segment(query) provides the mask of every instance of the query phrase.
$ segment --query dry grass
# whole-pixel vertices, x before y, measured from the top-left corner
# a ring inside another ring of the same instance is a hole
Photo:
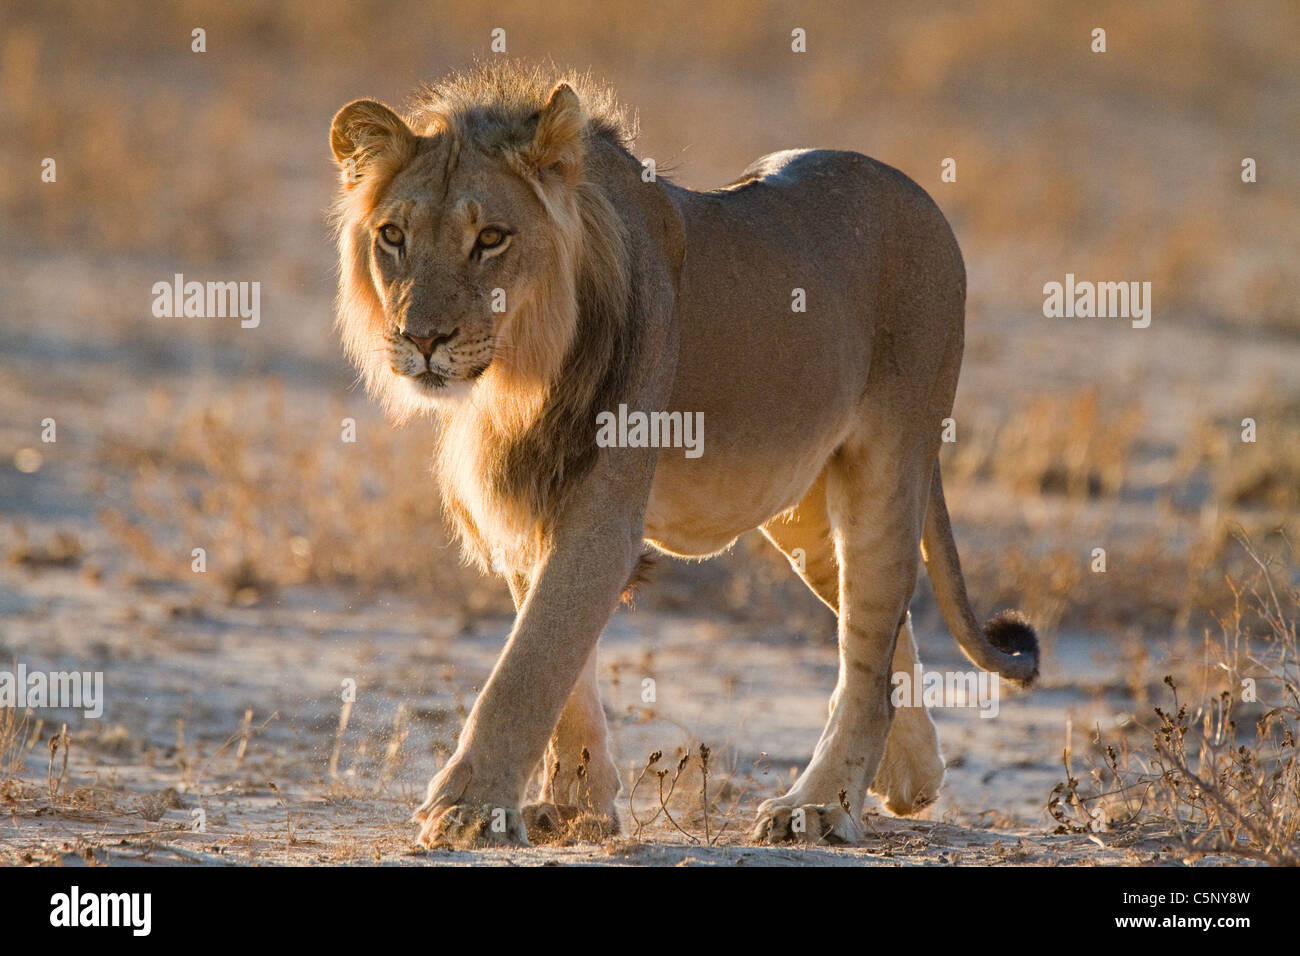
[[[1293,518],[1300,513],[1300,396],[1270,390],[1249,408],[1254,430],[1253,441],[1243,441],[1247,419],[1200,421],[1184,453],[1188,469],[1203,469],[1213,482],[1213,499],[1221,508],[1237,513],[1255,511]]]
[[[1096,387],[1088,387],[1071,393],[1034,395],[1007,421],[984,430],[977,429],[971,440],[958,442],[948,472],[955,481],[989,479],[1003,484],[1010,490],[1023,496],[1060,495],[1075,498],[1092,498],[1117,494],[1124,485],[1126,469],[1132,461],[1135,445],[1141,434],[1144,413],[1134,403],[1103,402]]]
[[[1073,773],[1069,749],[1065,755],[1067,778],[1053,790],[1047,809],[1062,832],[1116,833],[1122,839],[1164,828],[1189,856],[1224,854],[1279,864],[1300,865],[1300,665],[1297,623],[1300,619],[1300,592],[1286,585],[1290,568],[1274,566],[1243,540],[1243,547],[1256,567],[1248,582],[1234,587],[1233,609],[1220,620],[1217,635],[1206,633],[1202,668],[1193,671],[1181,687],[1171,674],[1164,677],[1169,703],[1151,708],[1155,721],[1139,722],[1148,732],[1149,744],[1133,746],[1095,736],[1090,740],[1094,765],[1083,784]]]
[[[1202,420],[1191,427],[1189,440],[1179,447],[1151,439],[1148,413],[1137,402],[1103,397],[1094,385],[1071,391],[1028,396],[1018,411],[1003,419],[984,413],[959,423],[958,441],[943,450],[944,479],[958,523],[964,562],[971,591],[991,606],[1020,605],[1049,633],[1058,627],[1134,629],[1148,636],[1196,630],[1233,599],[1226,579],[1249,571],[1250,559],[1235,543],[1244,532],[1262,548],[1276,550],[1300,532],[1300,407],[1283,393],[1250,404],[1263,431],[1254,443],[1242,442],[1239,421]],[[1104,549],[1104,573],[1096,561],[1095,548]]]
[[[21,774],[26,760],[25,754],[39,737],[40,721],[32,721],[25,709],[21,713],[17,707],[0,707],[0,785],[6,785]]]
[[[329,409],[294,407],[278,383],[237,385],[222,393],[178,402],[161,390],[150,400],[151,427],[102,436],[96,486],[123,483],[132,490],[131,512],[104,509],[98,517],[143,579],[192,586],[206,597],[250,606],[300,584],[339,587],[368,598],[393,591],[422,596],[450,614],[511,613],[505,585],[466,566],[443,521],[431,473],[433,433],[425,422],[395,430],[368,409],[357,423],[355,444],[341,441],[343,419],[356,414],[338,400]],[[670,610],[709,611],[752,620],[782,615],[787,624],[813,631],[827,627],[821,607],[764,539],[755,534],[742,540],[732,556],[705,567],[661,560],[643,593],[649,606]],[[10,561],[29,567],[64,566],[81,561],[83,551],[73,535],[65,533],[44,544],[20,537],[8,552]],[[193,548],[204,548],[207,572],[193,572]]]
[[[158,392],[153,428],[103,437],[98,483],[124,482],[132,489],[132,513],[102,512],[101,517],[141,575],[195,588],[199,595],[248,606],[300,585],[339,587],[366,598],[396,591],[418,595],[451,614],[511,613],[508,595],[501,583],[465,567],[445,528],[429,474],[433,434],[422,424],[395,431],[373,415],[358,420],[355,444],[341,441],[341,422],[350,413],[340,400],[327,409],[295,407],[274,381],[268,386],[238,385],[223,394],[178,403]],[[1156,489],[1133,477],[1135,463],[1150,462],[1142,447],[1142,411],[1103,403],[1092,388],[1060,396],[1039,395],[1005,423],[978,419],[944,460],[971,591],[985,607],[1020,606],[1049,634],[1061,626],[1133,628],[1150,635],[1199,627],[1209,610],[1231,600],[1224,575],[1241,573],[1244,555],[1230,545],[1236,528],[1269,543],[1297,531],[1293,476],[1300,466],[1286,413],[1268,416],[1282,432],[1243,450],[1226,442],[1222,425],[1201,428],[1198,451],[1164,451],[1166,472],[1178,479]],[[747,534],[729,556],[701,565],[662,560],[637,598],[640,609],[719,614],[742,620],[776,622],[794,632],[832,640],[834,622],[764,539]],[[32,568],[80,562],[83,549],[72,534],[42,544],[19,537],[9,560]],[[1178,504],[1195,486],[1211,489],[1200,507]],[[1107,573],[1093,570],[1092,545],[1106,547]],[[1145,494],[1158,497],[1155,510],[1132,510],[1132,500]],[[206,551],[207,573],[192,572],[193,548]],[[992,513],[967,506],[991,494]],[[1018,539],[1015,547],[1001,545],[1009,531]]]
[[[356,443],[342,441],[346,412],[341,402],[327,412],[289,407],[280,387],[265,391],[240,388],[211,401],[160,410],[160,426],[143,445],[135,435],[118,435],[105,443],[103,463],[129,480],[140,519],[133,522],[108,511],[101,516],[149,572],[166,580],[190,580],[217,591],[222,598],[247,605],[295,584],[332,585],[367,594],[396,589],[428,594],[467,611],[504,610],[510,603],[503,589],[464,567],[444,528],[430,476],[432,436],[426,427],[396,431],[376,419],[358,423]],[[207,572],[193,573],[193,548],[205,548]]]

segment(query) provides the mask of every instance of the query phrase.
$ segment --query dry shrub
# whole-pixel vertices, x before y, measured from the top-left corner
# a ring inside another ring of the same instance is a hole
[[[26,710],[21,711],[16,707],[0,707],[0,781],[8,781],[21,775],[25,761],[25,752],[31,745],[35,736],[39,731],[39,726],[33,729]]]
[[[1300,754],[1296,754],[1300,724],[1300,643],[1297,638],[1300,593],[1291,583],[1291,568],[1279,568],[1264,558],[1243,537],[1242,544],[1256,568],[1247,583],[1233,586],[1233,608],[1219,620],[1217,636],[1205,635],[1205,665],[1190,682],[1197,687],[1189,701],[1173,676],[1165,676],[1172,705],[1153,707],[1154,721],[1147,725],[1150,745],[1135,747],[1094,738],[1096,765],[1089,773],[1086,786],[1071,771],[1071,754],[1066,752],[1067,779],[1053,789],[1047,808],[1061,832],[1133,831],[1134,837],[1153,827],[1170,831],[1189,855],[1223,854],[1289,865],[1300,864]]]
[[[662,751],[654,751],[638,773],[626,798],[626,827],[632,841],[640,841],[643,836],[651,834],[670,839],[684,839],[693,844],[716,845],[725,832],[734,834],[737,810],[746,789],[735,767],[721,768],[709,746],[700,743],[693,751],[690,747],[681,748],[674,762],[665,762]]]

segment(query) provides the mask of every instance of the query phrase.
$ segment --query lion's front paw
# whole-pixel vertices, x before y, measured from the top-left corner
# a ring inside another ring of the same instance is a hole
[[[412,820],[421,823],[418,842],[426,847],[446,847],[467,848],[479,846],[508,844],[527,845],[528,841],[521,813],[512,801],[494,800],[486,794],[488,787],[476,794],[470,789],[474,779],[473,764],[467,757],[454,756],[430,782],[425,802],[416,810]]]
[[[497,845],[529,845],[523,816],[517,808],[490,805],[457,804],[447,807],[432,806],[427,803],[415,813],[415,820],[422,824],[417,842],[428,848],[447,847],[466,849]]]
[[[549,842],[561,836],[567,828],[568,822],[577,816],[577,808],[545,802],[524,805],[522,812],[523,818],[530,840],[535,843]]]
[[[861,827],[840,804],[817,804],[785,805],[778,801],[770,800],[760,805],[752,837],[756,842],[771,844],[786,842],[803,842],[820,845],[858,843],[862,837]]]

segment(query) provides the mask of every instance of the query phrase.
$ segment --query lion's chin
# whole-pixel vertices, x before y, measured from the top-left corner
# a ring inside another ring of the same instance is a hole
[[[417,404],[430,409],[435,409],[458,404],[468,398],[474,387],[477,376],[456,380],[451,380],[431,372],[427,372],[417,376],[401,376],[407,396]]]

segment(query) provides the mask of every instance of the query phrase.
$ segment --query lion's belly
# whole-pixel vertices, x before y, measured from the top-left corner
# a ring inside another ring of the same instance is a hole
[[[644,538],[658,549],[681,556],[704,557],[725,550],[742,534],[757,527],[799,503],[841,440],[839,430],[831,430],[775,454],[773,447],[760,448],[720,442],[710,450],[706,434],[705,454],[696,459],[686,458],[679,449],[661,450],[645,518]]]
[[[789,502],[777,502],[765,507],[756,507],[752,501],[693,501],[681,498],[669,500],[652,499],[645,526],[644,539],[659,550],[685,557],[706,557],[726,550],[740,534],[759,526],[773,515],[791,506]]]
[[[739,535],[764,523],[771,515],[785,509],[780,504],[767,508],[750,507],[747,503],[673,501],[652,501],[644,532],[645,540],[659,550],[685,557],[706,557],[726,550]]]

